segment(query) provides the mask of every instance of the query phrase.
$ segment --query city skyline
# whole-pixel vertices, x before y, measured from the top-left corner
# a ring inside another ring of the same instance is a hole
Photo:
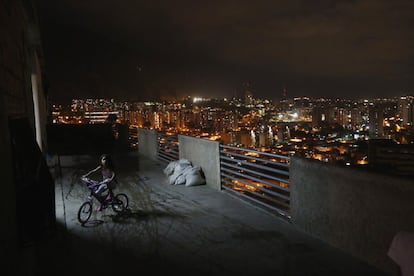
[[[95,1],[82,2],[38,0],[38,6],[50,97],[55,100],[82,97],[111,97],[132,100],[147,100],[180,97],[188,95],[206,97],[240,97],[247,88],[258,98],[280,99],[285,88],[289,97],[298,97],[357,98],[394,97],[412,93],[414,85],[413,47],[414,43],[413,26],[414,3],[405,0],[391,1],[319,1],[310,3],[305,1],[257,1],[253,4],[247,1],[212,1],[202,4],[186,1],[171,2],[130,1],[126,0],[113,5],[109,2]]]
[[[168,103],[144,102],[139,103],[117,102],[113,100],[95,99],[74,99],[69,109],[59,105],[53,105],[52,116],[52,124],[91,125],[113,123],[129,127],[129,142],[131,149],[138,146],[137,128],[149,128],[165,134],[179,134],[219,141],[221,144],[258,150],[289,156],[294,155],[347,166],[367,166],[371,161],[375,163],[375,156],[368,157],[368,144],[378,144],[396,147],[392,151],[406,146],[411,148],[414,142],[413,129],[413,96],[390,100],[381,99],[370,101],[312,100],[308,98],[298,98],[293,101],[287,100],[276,106],[265,100],[261,101],[248,98],[244,100],[210,100],[188,101]]]

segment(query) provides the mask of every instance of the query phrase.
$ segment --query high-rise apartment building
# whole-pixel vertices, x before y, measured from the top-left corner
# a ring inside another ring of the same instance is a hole
[[[336,122],[345,128],[347,127],[349,123],[348,118],[349,120],[348,111],[348,110],[344,108],[337,108],[336,111]]]
[[[383,138],[384,134],[383,122],[384,120],[384,113],[382,107],[379,105],[371,105],[369,109],[369,134],[370,138]]]
[[[352,127],[353,128],[355,129],[360,127],[363,123],[362,111],[360,107],[353,107],[351,110],[350,123]]]
[[[329,106],[323,111],[325,111],[325,115],[327,123],[332,124],[338,123],[337,118],[337,109],[339,109],[335,106]]]
[[[407,126],[409,125],[413,125],[414,121],[414,96],[402,96],[404,97],[400,97],[398,105],[398,110],[400,117],[403,121],[403,125]]]
[[[321,107],[320,105],[316,106],[312,109],[312,127],[317,127],[321,125],[325,120],[325,116],[322,105]]]

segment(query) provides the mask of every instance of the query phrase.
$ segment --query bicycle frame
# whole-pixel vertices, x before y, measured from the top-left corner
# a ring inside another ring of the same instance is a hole
[[[89,197],[93,196],[93,197],[97,199],[101,204],[110,203],[112,199],[108,200],[108,196],[110,196],[109,191],[109,190],[107,187],[101,194],[97,194],[96,191],[99,187],[101,184],[101,183],[97,181],[86,177],[82,177],[81,180],[82,182],[86,184],[87,188],[90,190],[90,194]],[[105,194],[103,193],[108,192]]]

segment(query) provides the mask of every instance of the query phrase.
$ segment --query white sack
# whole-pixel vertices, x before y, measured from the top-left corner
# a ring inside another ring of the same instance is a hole
[[[176,179],[174,183],[174,185],[182,185],[186,183],[186,177],[182,174],[180,175],[176,178]]]
[[[192,167],[191,170],[187,170],[185,186],[196,186],[205,184],[205,179],[202,177],[201,172],[201,168],[198,166],[194,166],[196,167]]]
[[[172,174],[169,175],[169,184],[174,185],[176,185],[179,181],[179,184],[184,184],[185,182],[185,177],[183,181],[182,177],[177,183],[177,180],[184,172],[187,168],[191,168],[191,162],[185,159],[181,159],[173,162],[176,162]]]
[[[174,170],[178,163],[177,161],[171,161],[163,171],[166,176],[169,176],[173,174]]]
[[[193,166],[189,160],[185,159],[181,159],[176,161],[171,161],[168,165],[164,170],[164,172],[168,177],[168,183],[171,185],[181,185],[185,184],[185,186],[195,186],[205,184],[205,178],[202,176],[201,167],[197,166]]]

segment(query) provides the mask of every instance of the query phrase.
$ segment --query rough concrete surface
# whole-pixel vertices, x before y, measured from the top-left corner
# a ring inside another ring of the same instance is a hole
[[[115,156],[115,163],[119,182],[116,192],[125,192],[130,198],[129,211],[117,216],[110,208],[93,214],[90,221],[83,227],[77,220],[77,211],[89,192],[79,181],[79,177],[97,164],[98,156],[70,156],[60,157],[60,168],[55,159],[49,162],[51,171],[55,177],[56,195],[56,211],[58,230],[54,239],[38,246],[35,264],[36,274],[52,273],[56,275],[110,275],[121,273],[132,275],[230,275],[386,275],[362,262],[298,231],[289,223],[275,216],[226,193],[209,188],[205,185],[192,187],[169,185],[162,171],[166,166],[147,159],[139,159],[132,153]]]

